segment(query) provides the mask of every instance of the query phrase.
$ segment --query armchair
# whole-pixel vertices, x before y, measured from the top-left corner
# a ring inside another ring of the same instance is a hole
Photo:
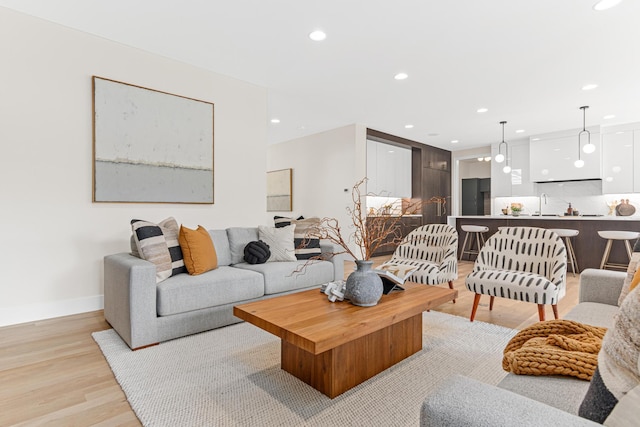
[[[457,279],[457,257],[458,235],[454,227],[444,224],[428,224],[415,229],[407,235],[396,249],[391,259],[383,264],[395,264],[419,267],[410,277],[410,281],[431,285],[436,285],[448,282],[449,288],[453,289],[453,280]]]
[[[544,304],[551,304],[556,319],[558,318],[557,303],[565,295],[567,262],[566,248],[559,236],[550,230],[532,227],[504,227],[488,239],[480,251],[472,271],[465,280],[467,289],[476,293],[470,319],[474,320],[481,295],[490,295],[490,310],[492,310],[495,296],[538,304],[538,313],[541,321],[545,320]]]

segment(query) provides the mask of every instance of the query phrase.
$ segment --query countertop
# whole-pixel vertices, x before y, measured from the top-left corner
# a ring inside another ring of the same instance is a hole
[[[535,215],[522,215],[518,216],[506,215],[463,216],[450,216],[447,218],[454,219],[460,218],[463,219],[490,219],[513,220],[574,220],[597,221],[640,221],[640,216],[574,216],[544,215],[540,216]]]

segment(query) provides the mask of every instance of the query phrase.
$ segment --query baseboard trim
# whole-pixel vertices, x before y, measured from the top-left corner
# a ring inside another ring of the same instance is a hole
[[[96,296],[45,303],[34,304],[16,307],[10,307],[0,308],[0,327],[13,325],[46,319],[100,310],[104,308],[104,298],[102,294]]]

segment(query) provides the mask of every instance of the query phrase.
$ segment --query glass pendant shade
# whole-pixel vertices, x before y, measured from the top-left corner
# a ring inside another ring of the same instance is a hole
[[[583,112],[583,129],[578,135],[578,159],[574,163],[575,168],[580,168],[584,166],[584,161],[580,157],[581,150],[582,151],[587,154],[593,153],[596,149],[595,145],[591,143],[590,138],[590,132],[586,128],[586,109],[590,107],[586,106],[579,107]],[[581,149],[582,142],[581,140],[584,133],[587,137],[587,144]]]
[[[502,126],[502,140],[499,145],[499,151],[494,160],[498,163],[503,163],[501,162],[506,161],[502,171],[505,173],[511,173],[511,167],[509,166],[508,153],[508,145],[504,139],[504,125],[508,122],[504,121],[499,122]],[[502,148],[503,144],[505,148],[505,154],[502,154]]]

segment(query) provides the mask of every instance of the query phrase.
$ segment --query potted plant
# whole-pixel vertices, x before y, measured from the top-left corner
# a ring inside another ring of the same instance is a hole
[[[515,216],[519,216],[523,208],[523,205],[520,203],[511,203],[511,207],[512,215]]]

